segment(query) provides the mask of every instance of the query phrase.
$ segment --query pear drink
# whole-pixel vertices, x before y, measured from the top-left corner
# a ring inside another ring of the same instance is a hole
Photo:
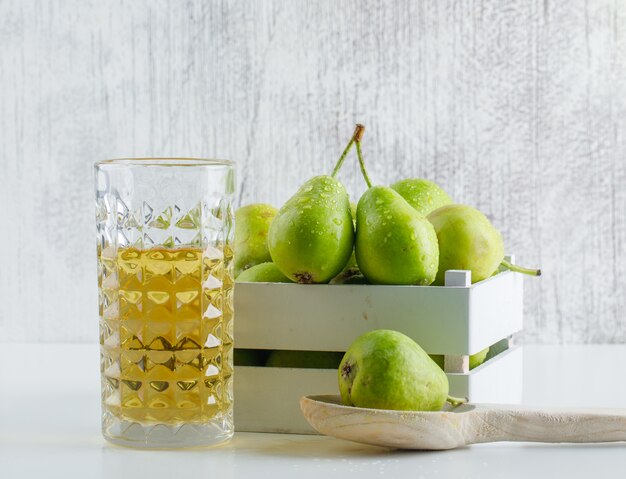
[[[176,425],[186,421],[203,422],[230,410],[232,399],[225,384],[231,380],[232,372],[227,356],[232,355],[232,323],[233,315],[232,292],[233,282],[226,265],[233,257],[226,246],[224,258],[209,259],[200,248],[184,248],[177,249],[150,249],[120,248],[112,258],[105,249],[98,257],[106,278],[115,277],[105,271],[117,271],[118,283],[109,285],[106,279],[101,286],[104,295],[119,295],[119,310],[104,313],[101,325],[102,339],[103,407],[105,412],[125,421]],[[218,310],[210,304],[219,304],[221,314],[212,314]]]

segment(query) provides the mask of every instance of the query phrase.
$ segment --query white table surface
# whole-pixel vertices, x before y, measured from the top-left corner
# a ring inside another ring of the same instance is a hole
[[[0,344],[0,478],[142,478],[151,479],[159,477],[194,478],[263,478],[356,477],[467,478],[554,478],[626,477],[626,444],[578,445],[547,445],[523,443],[482,444],[452,451],[434,452],[393,451],[355,444],[328,437],[274,434],[236,433],[232,441],[219,447],[176,451],[140,451],[109,445],[100,434],[98,351],[97,345],[53,344]],[[524,403],[534,405],[626,407],[626,377],[622,365],[626,364],[626,346],[526,346],[524,352]]]

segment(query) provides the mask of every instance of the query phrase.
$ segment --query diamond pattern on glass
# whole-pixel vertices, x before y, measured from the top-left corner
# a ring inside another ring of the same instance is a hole
[[[232,406],[232,252],[229,245],[230,235],[223,233],[225,222],[232,224],[232,213],[219,204],[217,208],[201,203],[187,209],[177,205],[158,208],[143,201],[137,208],[127,204],[114,192],[108,192],[97,199],[96,206],[97,223],[102,397],[105,416],[143,424],[178,424],[182,422],[201,423],[221,415],[229,416]]]

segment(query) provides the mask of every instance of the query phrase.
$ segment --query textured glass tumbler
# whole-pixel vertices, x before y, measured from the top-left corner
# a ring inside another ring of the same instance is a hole
[[[231,246],[234,229],[231,203],[234,192],[234,164],[230,162],[196,159],[159,158],[109,160],[96,163],[96,203],[103,435],[112,443],[143,448],[167,448],[217,444],[230,438],[233,433],[233,255]]]

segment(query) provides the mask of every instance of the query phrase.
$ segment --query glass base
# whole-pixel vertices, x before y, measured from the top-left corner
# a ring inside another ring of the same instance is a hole
[[[104,414],[102,425],[102,432],[106,440],[114,444],[129,447],[145,449],[164,449],[181,448],[216,445],[228,441],[234,435],[233,417],[232,413],[204,423],[186,423],[174,425],[158,424],[142,424],[135,422],[127,421],[118,418],[109,413]]]

